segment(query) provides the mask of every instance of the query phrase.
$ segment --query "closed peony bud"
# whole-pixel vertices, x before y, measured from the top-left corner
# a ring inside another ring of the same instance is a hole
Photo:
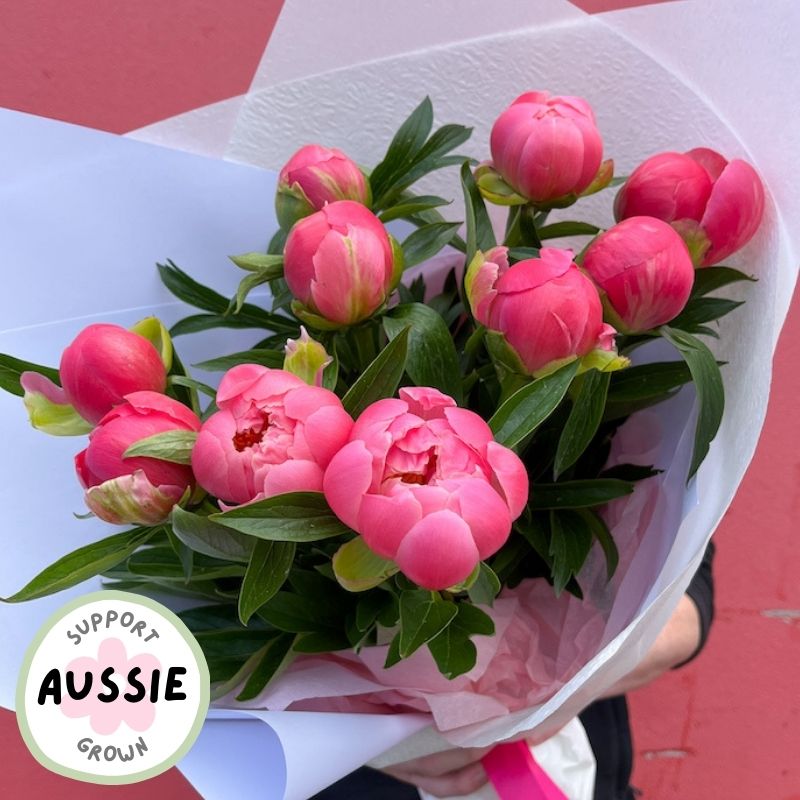
[[[84,419],[91,423],[96,423],[115,406],[123,402],[124,397],[133,392],[144,391],[163,392],[166,386],[166,369],[161,357],[153,344],[141,335],[114,324],[92,324],[85,328],[63,352],[59,372],[66,399]]]
[[[534,376],[545,374],[570,361],[599,353],[590,366],[601,368],[614,368],[624,365],[616,356],[613,342],[615,331],[603,322],[602,307],[598,291],[589,279],[584,276],[573,261],[571,251],[543,247],[538,258],[525,260],[509,267],[506,247],[495,247],[485,253],[478,253],[469,268],[466,277],[466,292],[473,314],[477,321],[501,336],[510,351],[516,370]]]
[[[220,410],[204,422],[192,453],[192,466],[200,486],[226,503],[239,504],[292,491],[321,491],[323,473],[334,454],[347,441],[353,422],[334,393],[323,388],[308,385],[298,377],[286,371],[250,364],[235,366],[223,376],[217,395],[217,404]]]
[[[301,335],[297,340],[287,339],[285,350],[284,369],[300,378],[306,383],[313,386],[322,386],[322,380],[325,367],[332,363],[332,358],[321,343],[311,338],[305,328],[301,326]]]
[[[399,399],[381,399],[364,410],[354,426],[348,443],[334,456],[324,475],[324,492],[330,506],[343,522],[361,534],[366,545],[381,557],[393,560],[404,574],[425,589],[443,590],[466,579],[480,561],[494,554],[507,541],[513,521],[520,515],[528,499],[528,475],[518,455],[494,441],[490,428],[477,413],[457,407],[453,399],[429,387],[400,388]]]
[[[123,455],[129,447],[140,440],[169,431],[199,431],[201,422],[191,410],[177,401],[156,392],[143,391],[132,393],[100,420],[90,436],[88,447],[75,457],[77,475],[86,490],[86,503],[98,517],[110,523],[152,525],[165,521],[173,508],[195,485],[191,467],[152,457],[136,456],[127,458]]]
[[[372,202],[369,184],[359,167],[340,150],[313,145],[306,145],[298,150],[283,167],[279,175],[276,197],[276,211],[280,226],[287,231],[299,220],[323,208],[326,204],[340,200],[352,200],[367,206]]]
[[[290,231],[284,250],[284,275],[290,290],[296,299],[293,309],[300,318],[317,328],[329,328],[354,324],[368,318],[384,304],[398,281],[402,270],[402,256],[399,247],[395,247],[381,222],[364,205],[351,201],[338,201],[301,220]]]
[[[520,96],[498,117],[491,131],[490,144],[494,168],[515,193],[538,205],[563,205],[575,199],[594,182],[601,168],[603,144],[591,107],[584,99],[577,97],[553,96],[546,92],[529,92]],[[495,195],[502,196],[504,192],[496,187],[490,187]]]
[[[620,330],[627,333],[643,332],[669,322],[682,311],[688,300],[694,280],[694,268],[686,245],[674,229],[664,222],[651,217],[631,217],[607,230],[591,243],[584,256],[583,267],[603,293],[608,320]]]
[[[637,167],[617,195],[615,202],[615,215],[618,221],[635,216],[651,216],[672,224],[686,241],[696,266],[707,266],[719,263],[745,245],[755,233],[763,216],[765,201],[763,185],[755,170],[743,160],[727,161],[723,156],[708,148],[698,148],[684,153],[666,152],[651,157]]]

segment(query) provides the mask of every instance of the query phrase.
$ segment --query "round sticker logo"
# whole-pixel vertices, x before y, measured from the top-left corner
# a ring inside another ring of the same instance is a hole
[[[26,654],[17,689],[17,716],[23,738],[36,759],[50,770],[75,779],[102,784],[127,784],[153,777],[173,766],[190,748],[200,732],[209,704],[209,672],[201,649],[184,623],[171,611],[150,598],[119,591],[109,590],[88,594],[64,606],[43,625]]]

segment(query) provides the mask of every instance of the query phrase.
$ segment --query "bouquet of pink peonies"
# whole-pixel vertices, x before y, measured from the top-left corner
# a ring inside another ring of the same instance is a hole
[[[615,195],[616,226],[604,231],[586,222],[549,220],[551,213],[616,184],[591,109],[583,99],[530,92],[517,99],[493,125],[490,162],[475,164],[451,152],[469,138],[470,129],[454,124],[432,131],[432,108],[426,99],[402,125],[381,162],[367,174],[337,149],[302,147],[281,171],[275,207],[281,227],[266,252],[231,257],[246,274],[231,301],[197,282],[171,262],[158,266],[166,288],[200,310],[169,329],[150,317],[129,330],[113,325],[90,325],[65,349],[58,371],[2,355],[2,387],[22,396],[34,426],[53,435],[90,435],[74,462],[90,513],[112,524],[134,527],[64,556],[7,600],[17,602],[56,592],[99,573],[116,589],[185,595],[204,602],[182,615],[204,649],[218,697],[260,707],[366,710],[409,709],[432,712],[441,730],[451,730],[529,707],[552,696],[600,648],[602,634],[592,632],[602,596],[632,565],[633,542],[660,473],[659,431],[644,410],[673,398],[682,386],[694,382],[699,409],[683,480],[692,479],[717,431],[724,411],[720,365],[701,338],[717,335],[714,323],[741,303],[711,294],[749,276],[719,263],[753,237],[765,206],[762,184],[750,165],[704,149],[657,155],[640,165]],[[192,377],[173,350],[173,338],[219,327],[264,329],[264,338],[250,350],[210,358],[197,366],[224,373],[216,390]],[[447,200],[412,190],[423,175],[460,165],[466,227],[439,214]],[[576,628],[548,625],[571,608],[569,597],[583,599],[584,614]],[[507,225],[499,243],[484,201],[509,207]],[[263,283],[271,288],[271,308],[246,300]],[[567,237],[579,241],[580,252],[545,245]],[[416,279],[403,281],[404,271],[427,262]],[[330,682],[330,692],[320,692],[320,668]],[[314,693],[303,693],[307,676],[314,675]],[[659,338],[682,357],[665,356]],[[569,630],[581,632],[570,655]],[[464,711],[467,691],[476,703]]]

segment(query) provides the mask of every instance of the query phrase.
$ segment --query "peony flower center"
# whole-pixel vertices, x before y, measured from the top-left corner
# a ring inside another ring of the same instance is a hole
[[[249,427],[237,432],[232,438],[234,448],[239,452],[243,452],[244,450],[262,442],[265,433],[269,425],[269,415],[265,414],[262,425],[258,427]]]
[[[438,457],[433,447],[427,452],[427,461],[422,467],[421,471],[408,471],[395,474],[393,477],[399,477],[402,483],[421,485],[427,485],[435,475]]]

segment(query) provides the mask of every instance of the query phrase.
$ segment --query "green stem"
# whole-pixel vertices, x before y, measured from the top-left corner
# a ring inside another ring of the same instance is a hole
[[[509,213],[504,244],[510,248],[527,246],[532,247],[541,247],[536,227],[536,220],[540,215],[533,204],[512,207]]]
[[[473,332],[466,341],[464,348],[464,352],[467,357],[467,366],[465,371],[468,372],[473,369],[476,360],[482,344],[486,330],[483,325],[478,324]]]
[[[352,340],[356,350],[359,367],[362,372],[367,368],[377,355],[377,349],[374,326],[371,322],[369,322],[355,327],[350,330]]]

